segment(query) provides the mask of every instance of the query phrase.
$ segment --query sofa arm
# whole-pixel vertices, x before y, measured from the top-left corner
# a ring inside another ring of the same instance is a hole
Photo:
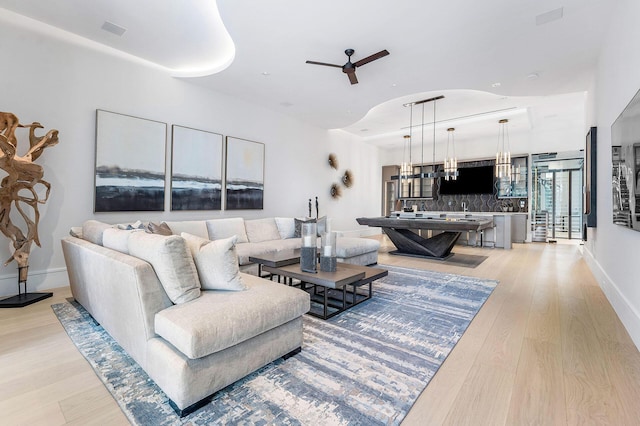
[[[68,274],[72,295],[137,362],[145,366],[146,341],[155,337],[154,320],[156,313],[172,305],[150,264],[138,258],[109,249],[78,238],[66,237],[61,241]]]

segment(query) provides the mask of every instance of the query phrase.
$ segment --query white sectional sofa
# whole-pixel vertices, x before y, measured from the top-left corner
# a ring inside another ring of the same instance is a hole
[[[119,226],[89,220],[80,228],[72,229],[71,236],[63,238],[62,245],[73,296],[149,375],[167,395],[178,415],[186,415],[206,403],[210,395],[274,360],[299,352],[302,344],[302,315],[310,309],[309,295],[301,290],[269,281],[240,271],[239,264],[245,269],[250,268],[249,256],[276,250],[292,249],[300,247],[300,238],[294,238],[294,220],[288,218],[248,220],[231,218],[205,221],[178,221],[137,229],[139,225]],[[370,239],[342,238],[342,260],[366,265],[377,262],[378,242]],[[153,234],[147,231],[161,227],[169,235]],[[224,279],[211,284],[212,265],[214,280],[219,276]]]
[[[249,261],[249,257],[267,253],[291,249],[298,249],[301,245],[301,239],[296,235],[295,218],[288,218],[277,217],[251,220],[240,218],[230,218],[194,221],[165,221],[174,234],[178,235],[182,232],[186,232],[213,240],[238,235],[238,241],[236,246],[241,270],[255,273],[258,269]],[[376,240],[364,238],[344,237],[338,237],[336,247],[338,262],[356,264],[365,266],[376,264],[377,262],[380,243]]]

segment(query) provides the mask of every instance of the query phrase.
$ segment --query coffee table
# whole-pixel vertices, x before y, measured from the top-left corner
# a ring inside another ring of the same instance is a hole
[[[258,264],[258,276],[263,278],[262,271],[263,265],[276,268],[293,264],[298,264],[300,261],[300,249],[292,249],[290,250],[285,250],[274,252],[270,252],[253,256],[249,256],[249,261]],[[266,276],[268,279],[269,275]]]
[[[278,275],[278,283],[283,276],[286,284],[298,286],[310,294],[312,303],[311,310],[307,313],[322,319],[328,319],[372,297],[372,281],[388,275],[388,271],[380,268],[362,266],[343,263],[338,263],[336,272],[323,272],[311,273],[301,271],[299,263],[279,266],[271,266],[263,263],[261,270],[271,274],[271,279]],[[368,286],[363,292],[358,289]],[[294,280],[299,281],[294,285]]]

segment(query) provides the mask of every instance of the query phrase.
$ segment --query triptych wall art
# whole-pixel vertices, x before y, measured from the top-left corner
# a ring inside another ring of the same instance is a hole
[[[225,145],[221,134],[174,125],[171,130],[170,210],[220,210],[263,209],[265,144],[227,136]],[[166,179],[165,163],[167,124],[97,109],[96,123],[95,203],[94,212],[145,211],[164,211]]]

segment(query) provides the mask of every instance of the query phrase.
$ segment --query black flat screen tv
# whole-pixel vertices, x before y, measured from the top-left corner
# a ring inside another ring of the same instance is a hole
[[[439,178],[440,190],[440,195],[476,194],[492,194],[494,191],[494,166],[480,166],[476,167],[458,168],[459,175],[456,180],[446,180],[442,177]]]

